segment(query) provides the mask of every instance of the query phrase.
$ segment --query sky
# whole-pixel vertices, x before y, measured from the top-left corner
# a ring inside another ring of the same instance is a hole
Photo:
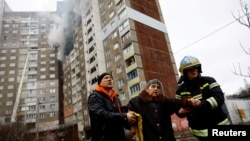
[[[245,87],[245,81],[250,82],[250,78],[245,78],[234,74],[234,66],[236,67],[236,71],[239,72],[238,67],[240,63],[242,73],[247,75],[250,64],[250,55],[248,55],[242,50],[240,43],[245,49],[250,50],[250,29],[240,24],[234,19],[233,15],[238,16],[239,12],[241,13],[240,0],[159,0],[169,37],[172,50],[173,51],[177,69],[179,69],[179,65],[181,60],[184,56],[189,55],[197,57],[202,64],[203,76],[209,76],[214,77],[221,86],[226,95],[234,94],[239,91],[239,89]],[[56,0],[6,0],[11,8],[16,11],[54,11],[56,8]],[[247,3],[250,9],[250,0],[241,0]]]

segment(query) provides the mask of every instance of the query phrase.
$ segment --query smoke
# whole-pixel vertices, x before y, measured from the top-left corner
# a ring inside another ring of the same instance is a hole
[[[64,59],[64,50],[66,46],[65,45],[67,35],[65,34],[64,29],[67,29],[68,25],[68,24],[65,18],[61,17],[57,15],[53,15],[53,17],[55,24],[50,30],[48,34],[48,42],[51,47],[55,47],[56,44],[59,44],[58,53],[57,57],[58,57],[59,60],[63,61]]]
[[[86,8],[89,4],[90,0],[81,0],[83,1],[75,0],[65,0],[63,1],[57,2],[57,14],[53,15],[54,25],[56,26],[51,27],[50,31],[48,34],[48,42],[51,47],[56,47],[54,46],[59,45],[58,52],[58,59],[62,61],[64,60],[65,56],[69,54],[73,48],[73,26],[74,28],[73,22],[81,20],[81,12],[85,13],[87,8]]]

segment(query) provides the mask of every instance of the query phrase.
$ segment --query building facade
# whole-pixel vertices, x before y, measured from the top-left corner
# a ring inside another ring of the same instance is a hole
[[[73,126],[72,132],[76,131],[78,137],[87,136],[87,132],[90,126],[90,121],[87,106],[87,100],[90,93],[94,90],[97,83],[98,75],[104,72],[111,72],[115,82],[114,87],[123,105],[127,104],[130,99],[138,94],[144,87],[147,81],[155,78],[162,81],[165,95],[169,98],[175,98],[175,91],[177,87],[178,74],[166,27],[158,0],[147,1],[135,0],[97,0],[93,1],[89,0],[82,1],[78,0],[67,1],[59,2],[57,11],[44,13],[38,12],[3,12],[2,35],[0,45],[0,73],[1,77],[0,86],[0,103],[2,106],[0,114],[0,118],[1,122],[23,121],[31,126],[32,131],[37,133],[41,138],[40,129],[45,131]],[[172,116],[174,130],[181,130],[187,127],[186,120]],[[66,130],[58,132],[61,136],[65,136]]]
[[[78,124],[79,136],[85,136],[90,126],[90,121],[87,106],[87,99],[90,93],[94,90],[97,83],[97,79],[98,75],[104,72],[108,72],[112,73],[115,82],[114,87],[115,91],[119,94],[119,97],[123,105],[127,104],[129,99],[137,95],[144,87],[147,81],[154,78],[158,79],[163,82],[164,90],[165,95],[169,98],[175,98],[175,92],[177,85],[178,74],[175,62],[171,48],[167,30],[164,22],[159,3],[157,0],[153,1],[116,0],[103,1],[105,0],[92,1],[88,0],[84,1],[73,0],[73,8],[75,13],[72,20],[73,36],[74,44],[73,49],[70,54],[66,58],[64,62],[64,108],[65,124],[77,122]],[[173,126],[175,130],[179,130],[188,129],[186,119],[180,119],[173,115]]]
[[[0,122],[4,123],[15,122],[17,121],[26,123],[29,128],[31,133],[36,133],[37,138],[42,138],[42,134],[38,134],[45,130],[45,131],[52,130],[58,127],[60,123],[63,123],[63,118],[60,118],[63,114],[59,107],[60,105],[60,89],[59,78],[61,74],[58,69],[60,64],[57,58],[57,46],[52,46],[48,43],[47,36],[51,27],[55,26],[53,20],[50,15],[56,14],[53,12],[49,13],[29,12],[4,12],[2,18],[2,35],[0,45],[0,103],[1,107],[0,112]]]

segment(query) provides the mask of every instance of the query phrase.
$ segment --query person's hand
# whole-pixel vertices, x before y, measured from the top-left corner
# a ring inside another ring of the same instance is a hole
[[[178,112],[180,115],[186,115],[192,112],[192,108],[180,108]]]
[[[137,118],[132,111],[128,111],[127,114],[127,120],[129,124],[135,124],[137,122]]]
[[[193,107],[200,107],[201,105],[201,101],[198,99],[197,99],[192,98],[188,99],[189,106],[190,105]]]

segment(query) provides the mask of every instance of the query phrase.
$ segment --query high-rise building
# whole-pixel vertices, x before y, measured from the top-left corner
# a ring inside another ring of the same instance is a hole
[[[123,105],[127,104],[129,99],[139,94],[148,80],[156,78],[162,81],[165,95],[169,98],[174,98],[177,85],[178,74],[169,39],[168,34],[158,0],[143,1],[141,0],[83,0],[68,0],[66,1],[60,1],[56,12],[3,12],[1,25],[2,33],[0,44],[0,122],[23,121],[28,124],[32,131],[37,133],[37,136],[41,136],[42,132],[66,128],[72,126],[71,130],[58,130],[58,134],[66,139],[67,134],[74,137],[88,136],[87,132],[90,126],[90,121],[87,106],[87,100],[89,95],[94,89],[97,84],[97,79],[98,75],[104,72],[111,72],[115,81],[114,88],[118,95]],[[173,126],[176,130],[180,125],[180,120],[173,115]],[[76,129],[79,135],[74,135],[75,131],[69,132]],[[64,64],[61,69],[60,63]]]
[[[74,0],[72,5],[75,13],[72,19],[73,36],[74,44],[73,49],[64,62],[64,105],[65,123],[78,123],[79,136],[86,135],[90,123],[87,106],[87,99],[89,95],[94,89],[97,84],[97,79],[98,75],[104,72],[108,72],[112,73],[115,82],[114,87],[123,105],[127,104],[129,99],[137,95],[144,87],[147,81],[154,78],[161,80],[163,82],[165,95],[169,98],[174,98],[177,85],[178,74],[169,39],[168,34],[158,0],[150,1],[128,0],[110,0],[106,1],[102,0],[93,1],[89,0],[82,1]],[[176,130],[181,128],[180,121],[176,116],[173,116],[173,126]]]
[[[52,28],[56,26],[53,19],[54,12],[43,13],[35,12],[3,12],[2,21],[2,36],[0,42],[0,103],[1,107],[0,112],[0,122],[3,123],[14,122],[19,121],[27,124],[31,132],[36,133],[37,137],[40,131],[54,130],[54,128],[58,128],[59,124],[63,123],[63,114],[60,107],[60,95],[60,78],[62,74],[59,69],[60,62],[57,55],[58,47],[56,43],[52,43],[48,41],[48,34]]]

